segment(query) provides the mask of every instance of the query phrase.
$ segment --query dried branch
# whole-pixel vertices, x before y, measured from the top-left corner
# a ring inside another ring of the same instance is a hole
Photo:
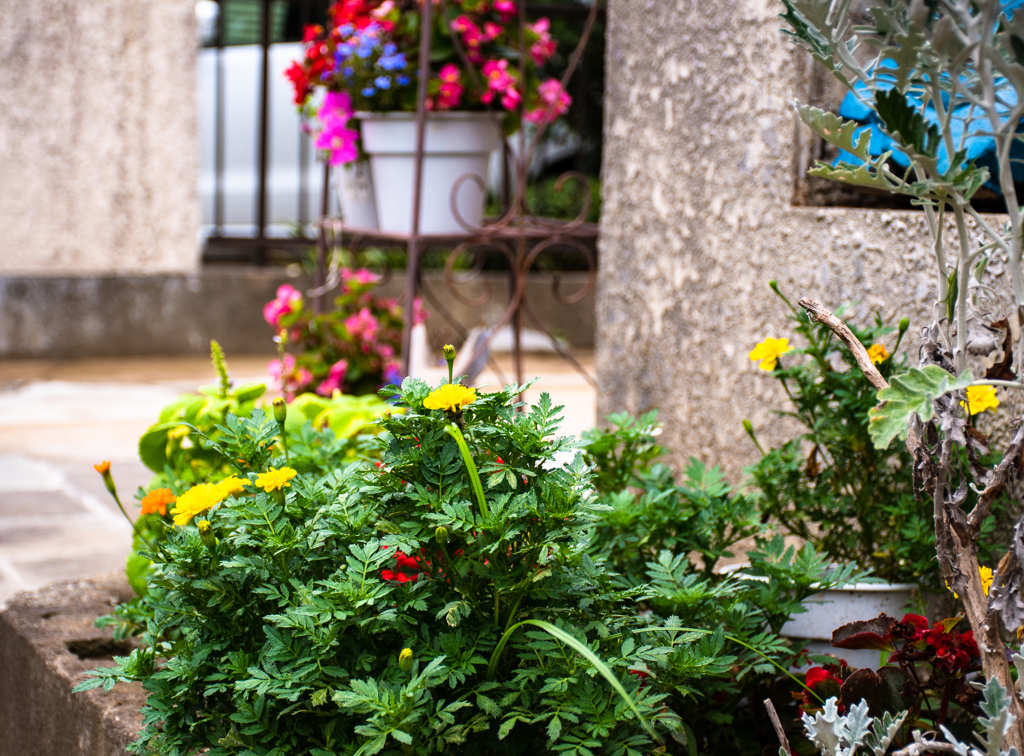
[[[766,698],[763,702],[776,733],[780,744],[789,754],[793,754],[793,751],[786,736],[783,726],[771,700]]]
[[[975,538],[980,531],[981,525],[989,513],[992,502],[1003,492],[1012,478],[1018,476],[1022,460],[1022,450],[1024,450],[1024,422],[1017,430],[1006,451],[1003,459],[993,471],[990,481],[982,492],[976,505],[967,518],[968,524]]]
[[[847,346],[867,378],[876,389],[880,390],[889,386],[870,358],[866,349],[842,320],[838,318],[819,301],[809,298],[801,298],[798,303],[814,321],[824,324]]]

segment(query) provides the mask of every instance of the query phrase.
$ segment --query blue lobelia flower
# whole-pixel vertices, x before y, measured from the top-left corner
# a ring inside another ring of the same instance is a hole
[[[350,66],[346,66],[342,71],[343,75],[347,78],[351,78],[354,74],[354,68]]]
[[[378,63],[385,71],[392,71],[404,69],[407,65],[404,54],[400,53],[382,56],[378,61]]]
[[[397,51],[397,46],[392,42],[387,42],[383,47],[383,54],[386,56],[394,56]]]
[[[390,89],[391,83],[390,77],[386,76],[381,76],[376,78],[374,83],[378,89],[385,90]]]
[[[373,46],[363,43],[355,50],[356,54],[359,58],[366,59],[372,54],[373,50]]]
[[[404,74],[396,77],[396,81],[399,86],[405,86],[410,83],[410,78]]]
[[[346,37],[351,36],[354,32],[354,27],[350,24],[346,24],[338,28],[341,36]]]
[[[361,90],[361,94],[366,97],[371,97],[377,92],[374,88],[369,86]]]

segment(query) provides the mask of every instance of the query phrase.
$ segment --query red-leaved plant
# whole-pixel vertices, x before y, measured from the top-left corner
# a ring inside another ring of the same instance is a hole
[[[901,711],[909,711],[901,732],[903,742],[908,742],[912,730],[934,730],[944,725],[955,733],[962,728],[966,734],[970,731],[972,718],[981,714],[976,705],[981,695],[968,684],[980,669],[979,650],[972,630],[957,632],[962,615],[938,621],[931,625],[922,615],[908,614],[898,620],[883,613],[874,619],[847,624],[833,631],[832,646],[841,649],[870,649],[879,651],[881,665],[877,668],[852,669],[841,658],[834,664],[812,667],[805,672],[805,691],[794,695],[801,701],[801,713],[818,711],[829,697],[836,697],[840,714],[861,701],[867,702],[871,716],[880,717],[885,711],[894,715]]]

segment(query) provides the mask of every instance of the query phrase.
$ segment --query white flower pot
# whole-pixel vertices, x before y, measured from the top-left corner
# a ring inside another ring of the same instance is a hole
[[[420,218],[420,232],[426,234],[459,234],[467,232],[458,222],[452,210],[452,191],[461,176],[478,176],[486,187],[489,156],[500,144],[500,134],[488,114],[472,112],[428,113],[426,126]],[[360,113],[363,149],[370,157],[379,226],[383,231],[405,233],[411,232],[416,141],[416,118],[415,113]],[[471,227],[479,227],[482,221],[485,194],[480,184],[470,179],[460,183],[455,202],[460,217]]]
[[[832,632],[839,627],[852,622],[872,619],[883,613],[900,620],[911,608],[911,603],[916,597],[918,586],[910,583],[892,584],[859,583],[842,588],[824,591],[810,597],[802,604],[808,611],[793,616],[782,628],[781,635],[792,638],[809,640],[808,649],[815,654],[831,653],[845,660],[854,668],[866,667],[877,668],[880,662],[880,651],[868,649],[844,649],[831,647]]]
[[[346,225],[375,230],[379,227],[370,166],[368,161],[361,160],[355,162],[334,167],[332,171],[335,187],[339,200],[343,219]]]

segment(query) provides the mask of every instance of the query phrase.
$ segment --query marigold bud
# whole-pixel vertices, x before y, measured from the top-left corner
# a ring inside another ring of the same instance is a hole
[[[456,354],[456,350],[454,346],[450,344],[443,345],[443,355],[446,361],[451,362],[455,360]]]
[[[110,471],[111,463],[108,461],[104,461],[99,464],[94,465],[94,469],[101,474],[106,488],[111,495],[115,497],[117,496],[115,484]]]
[[[217,545],[217,540],[213,533],[211,523],[207,520],[197,520],[196,523],[202,541],[207,548],[212,550]]]
[[[282,425],[285,423],[287,415],[287,404],[283,398],[278,397],[273,400],[273,414],[275,419],[278,424]]]
[[[443,545],[447,543],[449,539],[449,533],[447,529],[443,526],[438,526],[435,530],[435,539],[438,544]]]
[[[899,325],[899,332],[901,335],[907,331],[909,327],[909,318],[905,317],[900,320]]]
[[[399,665],[403,672],[408,673],[412,669],[413,663],[413,651],[409,648],[404,648],[399,655]]]

